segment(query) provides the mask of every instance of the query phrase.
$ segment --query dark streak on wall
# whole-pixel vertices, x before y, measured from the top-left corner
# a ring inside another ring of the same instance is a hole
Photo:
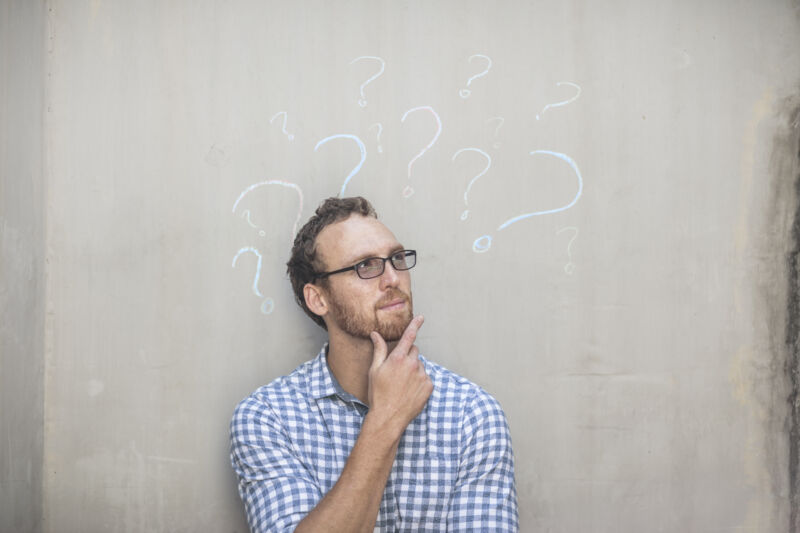
[[[790,115],[788,134],[783,140],[788,142],[791,156],[791,166],[783,168],[794,182],[794,202],[795,208],[787,256],[789,277],[788,284],[786,339],[788,350],[786,369],[790,383],[789,408],[789,472],[790,494],[790,532],[796,532],[800,526],[800,106],[795,106]]]

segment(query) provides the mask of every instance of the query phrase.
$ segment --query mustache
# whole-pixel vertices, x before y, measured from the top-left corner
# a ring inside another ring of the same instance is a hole
[[[378,302],[375,306],[377,308],[383,307],[392,301],[398,299],[403,299],[407,304],[410,300],[410,295],[409,295],[398,289],[392,289],[387,295]]]

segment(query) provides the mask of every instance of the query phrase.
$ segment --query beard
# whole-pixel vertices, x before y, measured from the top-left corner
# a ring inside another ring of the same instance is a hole
[[[351,302],[333,297],[330,301],[331,315],[336,324],[345,332],[357,338],[368,339],[372,331],[377,331],[386,342],[394,342],[399,340],[413,317],[413,301],[411,295],[396,289],[390,292],[369,310],[362,309]],[[397,298],[403,298],[407,304],[403,310],[395,311],[379,311],[380,307]]]

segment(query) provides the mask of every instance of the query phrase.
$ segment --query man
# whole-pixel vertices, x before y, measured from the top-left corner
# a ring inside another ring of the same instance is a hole
[[[342,532],[403,531],[411,532],[518,531],[518,519],[511,444],[506,419],[497,401],[473,383],[421,357],[414,342],[424,317],[413,316],[409,269],[416,265],[416,251],[406,249],[378,219],[370,203],[361,198],[327,199],[296,237],[287,269],[300,307],[318,324],[328,331],[329,340],[317,357],[253,393],[236,407],[231,424],[231,461],[239,479],[239,490],[252,531]]]

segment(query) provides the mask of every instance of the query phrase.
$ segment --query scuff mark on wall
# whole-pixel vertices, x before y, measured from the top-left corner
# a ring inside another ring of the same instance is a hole
[[[779,134],[782,138],[776,140],[776,151],[783,145],[791,156],[778,163],[776,170],[783,176],[791,176],[794,184],[794,199],[795,209],[787,256],[788,280],[786,338],[788,353],[786,371],[791,386],[789,398],[789,463],[790,505],[791,511],[789,532],[797,531],[800,524],[800,101],[800,97],[796,97],[790,117],[788,128]]]

